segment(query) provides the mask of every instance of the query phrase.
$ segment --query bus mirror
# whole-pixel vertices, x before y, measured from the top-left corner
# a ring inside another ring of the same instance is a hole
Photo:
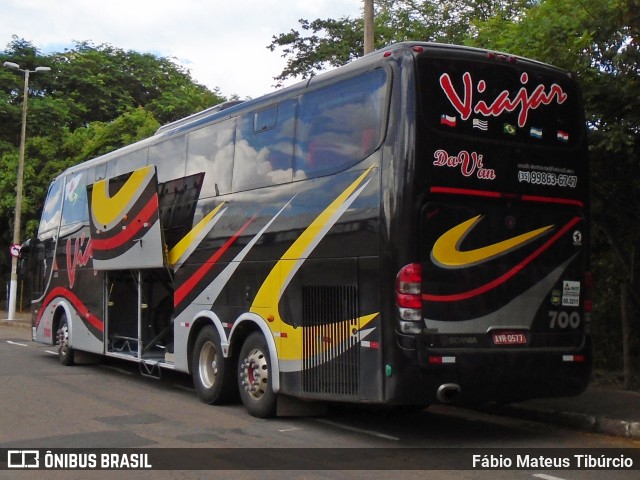
[[[25,241],[21,246],[20,251],[18,257],[17,269],[17,273],[21,276],[25,274],[28,267],[28,261],[37,243],[37,239],[32,238]]]
[[[26,259],[30,256],[32,252],[36,247],[39,242],[37,238],[30,238],[25,241],[22,245],[20,250],[19,257],[21,259]]]

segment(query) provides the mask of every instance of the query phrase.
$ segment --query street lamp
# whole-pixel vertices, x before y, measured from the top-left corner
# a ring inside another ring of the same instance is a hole
[[[21,212],[23,191],[24,159],[25,155],[26,124],[27,116],[28,93],[29,73],[46,72],[52,70],[48,67],[38,66],[35,70],[21,69],[18,64],[11,62],[4,62],[3,66],[20,72],[24,74],[24,86],[22,116],[20,148],[16,192],[16,199],[13,244],[17,246],[20,242]],[[18,283],[17,278],[17,264],[18,260],[17,256],[12,255],[12,263],[9,296],[9,303],[8,320],[15,320],[17,288]]]

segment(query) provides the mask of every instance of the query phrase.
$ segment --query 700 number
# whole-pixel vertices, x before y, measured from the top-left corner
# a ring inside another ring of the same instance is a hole
[[[557,328],[561,329],[565,329],[569,328],[576,329],[580,326],[581,322],[581,318],[579,313],[575,311],[570,313],[563,311],[549,311],[550,327],[552,329]]]

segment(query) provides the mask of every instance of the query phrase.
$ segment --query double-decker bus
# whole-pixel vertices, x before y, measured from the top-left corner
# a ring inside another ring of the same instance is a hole
[[[372,53],[346,66],[266,96],[233,105],[218,106],[160,128],[153,137],[67,169],[49,187],[37,238],[26,241],[21,254],[31,280],[33,340],[57,346],[61,363],[70,365],[81,351],[138,362],[143,373],[158,376],[163,368],[191,374],[199,399],[214,405],[239,398],[252,416],[267,417],[306,405],[339,401],[422,407],[434,402],[510,402],[529,398],[580,394],[587,386],[591,366],[589,327],[590,298],[587,154],[583,113],[578,85],[569,73],[525,58],[476,49],[428,43],[403,43]]]

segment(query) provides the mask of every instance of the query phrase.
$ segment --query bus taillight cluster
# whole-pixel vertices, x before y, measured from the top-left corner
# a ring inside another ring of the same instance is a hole
[[[400,331],[403,333],[418,334],[422,332],[422,305],[421,292],[422,276],[421,265],[418,263],[413,263],[402,267],[396,277],[395,288],[395,295],[398,311]]]

